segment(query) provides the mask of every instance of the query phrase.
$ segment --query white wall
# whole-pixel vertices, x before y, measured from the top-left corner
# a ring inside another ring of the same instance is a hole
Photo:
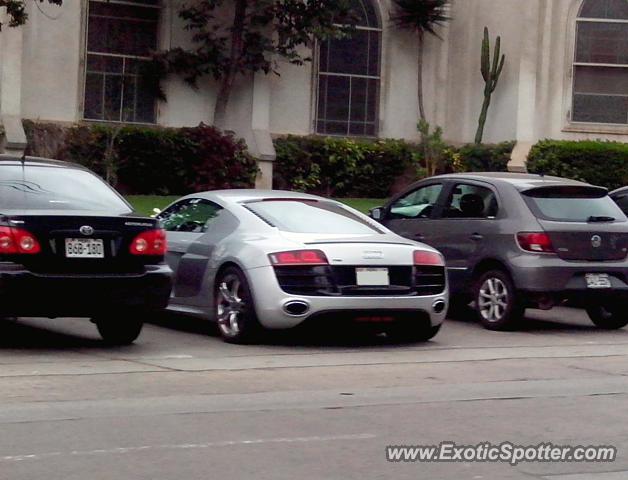
[[[473,141],[483,97],[484,84],[480,72],[480,49],[484,25],[489,26],[492,44],[498,34],[502,36],[502,50],[507,56],[506,65],[493,99],[483,139],[488,142],[521,139],[529,131],[534,140],[542,138],[603,138],[628,141],[628,128],[589,127],[586,132],[574,130],[567,117],[571,102],[569,70],[573,51],[574,22],[581,0],[454,0],[452,20],[446,28],[439,30],[440,38],[426,37],[424,64],[424,89],[426,109],[430,123],[442,125],[446,139],[456,142]],[[42,4],[43,15],[32,2],[27,3],[30,17],[23,34],[21,117],[72,122],[80,120],[83,76],[83,27],[86,1],[82,0],[65,0],[62,8]],[[264,127],[273,134],[313,134],[315,83],[312,64],[296,66],[280,62],[280,76],[271,75],[254,90],[252,78],[240,78],[232,97],[227,126],[247,138],[251,137],[254,122],[258,131]],[[389,0],[380,0],[383,25],[382,74],[380,113],[381,136],[417,140],[417,43],[414,34],[397,30],[389,21]],[[216,86],[210,78],[200,80],[196,91],[177,78],[170,78],[164,85],[168,101],[159,105],[159,123],[170,126],[193,126],[201,122],[212,123]],[[173,0],[164,7],[161,35],[161,48],[190,45],[189,37],[176,13],[181,0]]]

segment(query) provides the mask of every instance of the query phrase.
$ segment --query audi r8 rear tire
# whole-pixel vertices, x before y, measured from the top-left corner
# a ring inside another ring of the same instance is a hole
[[[139,336],[143,327],[143,320],[136,318],[131,318],[127,315],[121,315],[111,314],[95,317],[93,320],[97,327],[98,331],[105,343],[112,345],[131,345]]]
[[[256,316],[253,298],[247,279],[243,272],[235,267],[228,267],[220,272],[215,281],[214,298],[216,321],[219,332],[225,342],[239,344],[253,343],[258,340],[263,330]]]
[[[395,324],[391,324],[386,330],[386,337],[393,342],[425,342],[430,340],[438,333],[441,328],[441,325],[433,326],[429,323],[417,322],[411,322],[406,322]]]

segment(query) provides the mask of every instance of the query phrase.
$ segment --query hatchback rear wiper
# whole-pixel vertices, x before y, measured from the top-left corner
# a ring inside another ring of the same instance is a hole
[[[592,223],[599,222],[612,222],[616,220],[614,217],[606,216],[590,216],[587,221],[588,222]]]

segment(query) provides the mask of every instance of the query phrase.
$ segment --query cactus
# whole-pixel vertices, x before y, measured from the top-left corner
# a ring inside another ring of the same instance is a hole
[[[485,82],[484,95],[484,100],[478,124],[478,127],[475,139],[475,144],[480,144],[482,141],[487,115],[491,100],[491,97],[496,88],[505,63],[505,55],[501,55],[500,61],[501,37],[497,36],[494,52],[492,63],[491,64],[489,31],[487,26],[484,29],[484,35],[482,43],[481,64],[481,72]]]

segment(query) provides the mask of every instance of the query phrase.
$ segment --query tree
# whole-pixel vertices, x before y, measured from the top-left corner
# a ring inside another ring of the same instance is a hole
[[[423,71],[424,39],[426,33],[439,37],[435,29],[437,26],[441,26],[451,19],[448,15],[448,11],[450,0],[393,0],[395,7],[390,19],[399,28],[412,31],[416,33],[418,38],[418,69],[417,88],[420,120],[426,121],[424,105],[423,88]]]
[[[8,17],[8,27],[15,27],[23,25],[27,21],[28,17],[25,6],[24,0],[0,0],[0,8],[6,8],[6,13]],[[61,5],[63,0],[34,0],[37,2],[42,3],[47,2],[56,5]],[[1,23],[0,22],[0,31],[5,24]]]
[[[311,46],[314,39],[321,40],[350,34],[351,6],[350,0],[195,0],[192,4],[183,6],[179,12],[179,17],[185,21],[186,29],[192,33],[192,49],[175,48],[155,55],[151,70],[153,76],[162,77],[170,73],[181,74],[190,85],[196,86],[199,78],[210,76],[220,83],[214,115],[214,125],[224,127],[227,108],[237,76],[260,72],[278,74],[276,59],[281,58],[293,64],[300,65],[312,59],[303,54],[302,47]],[[157,94],[165,98],[159,88]]]

